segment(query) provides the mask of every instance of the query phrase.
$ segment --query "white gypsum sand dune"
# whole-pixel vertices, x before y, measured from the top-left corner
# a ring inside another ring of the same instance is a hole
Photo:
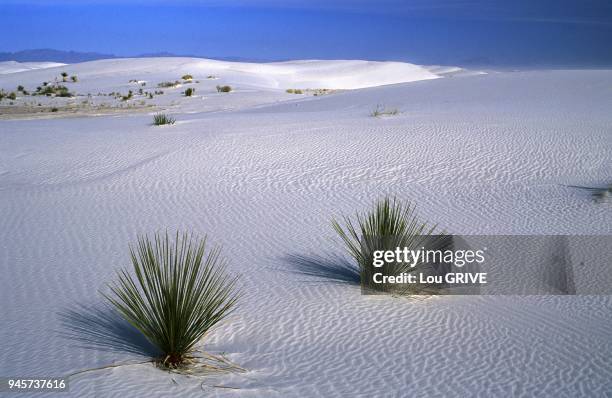
[[[233,62],[194,58],[170,58],[161,58],[109,59],[61,66],[28,74],[28,80],[35,85],[43,81],[52,81],[63,71],[81,78],[79,88],[95,90],[111,88],[124,83],[135,75],[149,82],[166,79],[177,80],[186,72],[203,79],[210,75],[222,77],[225,82],[251,88],[270,89],[305,88],[351,89],[437,78],[440,77],[424,67],[407,63],[350,60],[344,61],[320,61],[316,60],[267,63],[253,63]],[[2,88],[10,89],[17,83],[23,80],[23,75],[5,76],[2,82]]]
[[[0,74],[8,74],[38,69],[42,69],[63,66],[66,64],[54,62],[23,62],[9,61],[5,61],[0,63]]]
[[[1,253],[2,375],[63,375],[89,368],[146,359],[145,350],[135,342],[131,350],[113,340],[128,335],[119,323],[99,321],[106,313],[99,291],[113,278],[116,269],[129,264],[127,246],[139,234],[178,228],[209,234],[211,241],[222,244],[232,272],[241,274],[245,293],[238,311],[204,341],[203,349],[225,355],[248,373],[219,375],[202,380],[165,373],[147,363],[85,373],[71,379],[69,396],[276,396],[280,397],[333,396],[604,396],[612,390],[612,316],[612,300],[609,296],[437,297],[424,300],[362,296],[358,286],[299,273],[294,256],[324,257],[343,252],[330,227],[330,217],[365,209],[386,192],[417,203],[419,216],[456,234],[611,234],[612,216],[609,205],[594,203],[588,193],[570,186],[589,186],[611,181],[612,159],[612,71],[545,71],[463,76],[346,91],[320,97],[286,94],[284,87],[306,88],[296,82],[334,83],[313,70],[343,70],[353,87],[391,82],[361,69],[364,63],[314,61],[315,68],[290,77],[276,70],[307,68],[308,61],[246,67],[213,61],[167,59],[99,61],[65,67],[67,73],[79,75],[78,92],[129,88],[129,79],[147,80],[147,87],[193,73],[197,98],[181,97],[182,88],[169,89],[151,102],[178,119],[174,126],[151,127],[152,112],[105,116],[0,121],[0,228]],[[0,77],[0,87],[35,86],[58,75],[64,67]],[[378,118],[368,115],[378,104],[399,110],[398,115]],[[216,93],[215,84],[232,84],[234,93]]]

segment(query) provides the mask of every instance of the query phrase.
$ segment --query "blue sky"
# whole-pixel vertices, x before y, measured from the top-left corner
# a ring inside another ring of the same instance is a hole
[[[518,66],[523,65],[570,65],[575,66],[612,65],[612,2],[605,0],[517,0],[513,1],[427,0],[398,1],[394,0],[310,0],[217,0],[150,1],[138,0],[63,0],[55,1],[33,0],[2,0],[0,7],[0,51],[14,51],[37,48],[100,52],[122,55],[162,52],[218,57],[240,57],[250,59],[351,59],[402,60],[419,63],[461,64],[468,63]]]

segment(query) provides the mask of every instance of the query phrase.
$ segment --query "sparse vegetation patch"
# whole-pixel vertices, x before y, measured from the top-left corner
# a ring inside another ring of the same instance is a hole
[[[371,111],[370,116],[375,117],[386,116],[390,116],[399,114],[399,110],[395,108],[391,109],[386,108],[382,105],[378,104],[375,109]]]
[[[154,120],[153,124],[156,126],[165,125],[170,125],[174,124],[176,120],[174,118],[163,113],[159,113],[159,114],[154,115]]]
[[[46,82],[41,86],[37,87],[36,93],[34,94],[39,95],[53,96],[62,97],[72,97],[73,95],[68,89],[67,87],[59,84],[49,84]]]
[[[164,88],[168,88],[175,87],[179,85],[180,85],[180,81],[175,81],[173,82],[167,81],[163,82],[159,82],[158,87]]]
[[[129,90],[127,95],[125,95],[121,97],[123,101],[127,101],[133,98],[133,94],[132,90]]]

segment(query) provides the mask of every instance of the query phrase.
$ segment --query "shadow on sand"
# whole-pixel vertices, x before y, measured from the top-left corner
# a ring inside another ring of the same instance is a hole
[[[315,255],[289,254],[282,258],[283,262],[288,263],[291,267],[290,271],[301,275],[312,276],[326,279],[337,283],[360,284],[360,273],[358,268],[342,256],[335,254]]]
[[[105,351],[124,352],[151,357],[156,357],[160,355],[159,351],[147,340],[143,334],[122,318],[116,310],[107,304],[89,305],[78,304],[72,307],[59,312],[58,315],[63,329],[59,333],[62,337],[77,343],[81,348],[101,350]]]

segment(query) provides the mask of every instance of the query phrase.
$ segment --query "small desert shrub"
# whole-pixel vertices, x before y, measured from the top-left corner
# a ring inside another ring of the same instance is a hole
[[[292,94],[303,94],[303,91],[300,89],[287,89],[286,92]]]
[[[67,87],[62,85],[56,84],[51,85],[47,84],[43,84],[42,88],[41,86],[37,87],[37,91],[36,94],[50,96],[55,95],[61,97],[72,97],[74,94],[70,93]]]
[[[370,114],[370,116],[375,117],[383,116],[388,115],[395,115],[399,114],[399,110],[394,108],[395,109],[388,109],[384,107],[379,104],[376,107]]]
[[[7,96],[8,99],[11,100],[16,100],[16,93],[14,92],[10,92]]]
[[[236,278],[228,277],[225,271],[226,263],[220,256],[219,247],[207,251],[206,239],[198,240],[186,234],[181,235],[177,234],[172,242],[167,233],[164,235],[156,234],[152,241],[147,236],[139,238],[136,248],[130,247],[133,274],[124,269],[118,273],[118,281],[110,286],[111,293],[105,296],[128,322],[135,327],[154,345],[163,353],[157,363],[168,368],[179,368],[189,363],[196,344],[214,326],[230,314],[239,298],[235,288]]]
[[[328,94],[334,93],[336,90],[324,88],[320,88],[316,89],[307,89],[306,91],[310,92],[314,96],[320,96]]]
[[[131,99],[132,99],[133,95],[133,94],[132,90],[129,90],[127,95],[121,97],[123,101],[127,101]]]
[[[231,86],[226,85],[222,86],[218,85],[216,86],[217,92],[221,92],[226,93],[233,91],[232,90]]]
[[[182,76],[182,80],[192,80],[193,78],[194,77],[190,74],[186,74]]]
[[[17,86],[17,92],[21,91],[23,94],[24,95],[30,95],[30,94],[22,85],[18,85],[20,86]]]
[[[188,88],[184,91],[184,95],[186,96],[190,96],[188,97],[192,96],[195,91],[195,88]]]
[[[605,202],[612,202],[612,184],[602,185],[597,187],[579,186],[571,186],[571,187],[580,189],[588,191],[596,202],[604,203]]]
[[[72,75],[70,78],[72,82],[76,82],[78,81],[78,77],[76,75]]]
[[[58,108],[56,107],[52,107],[50,111],[53,112],[57,112],[58,110]]]
[[[612,198],[612,184],[610,184],[606,187],[605,187],[598,189],[594,189],[592,193],[593,196],[596,200],[601,201],[610,201]]]
[[[174,124],[176,120],[172,117],[162,113],[161,113],[154,115],[154,120],[153,124],[157,126],[162,125]]]
[[[148,94],[148,98],[151,99],[153,99],[153,94],[149,92]]]
[[[67,80],[68,74],[65,72],[61,72],[62,80],[64,82],[68,81]]]
[[[218,78],[214,75],[209,75],[208,74],[207,79],[216,79]]]
[[[343,217],[344,227],[336,220],[332,220],[332,226],[343,242],[348,253],[356,262],[360,272],[362,288],[374,291],[390,291],[389,285],[378,284],[373,282],[373,274],[379,272],[385,275],[399,275],[403,272],[412,272],[420,268],[411,268],[409,264],[397,263],[385,263],[381,268],[373,267],[374,251],[394,251],[398,248],[419,249],[424,246],[428,248],[434,247],[445,247],[452,242],[447,235],[432,235],[436,227],[428,227],[426,223],[420,222],[414,214],[415,207],[409,204],[404,204],[394,199],[384,198],[376,203],[373,209],[363,214],[357,213],[354,221],[347,217]]]
[[[165,88],[175,87],[181,83],[178,81],[173,82],[167,81],[164,82],[160,82],[158,85],[158,87]]]

